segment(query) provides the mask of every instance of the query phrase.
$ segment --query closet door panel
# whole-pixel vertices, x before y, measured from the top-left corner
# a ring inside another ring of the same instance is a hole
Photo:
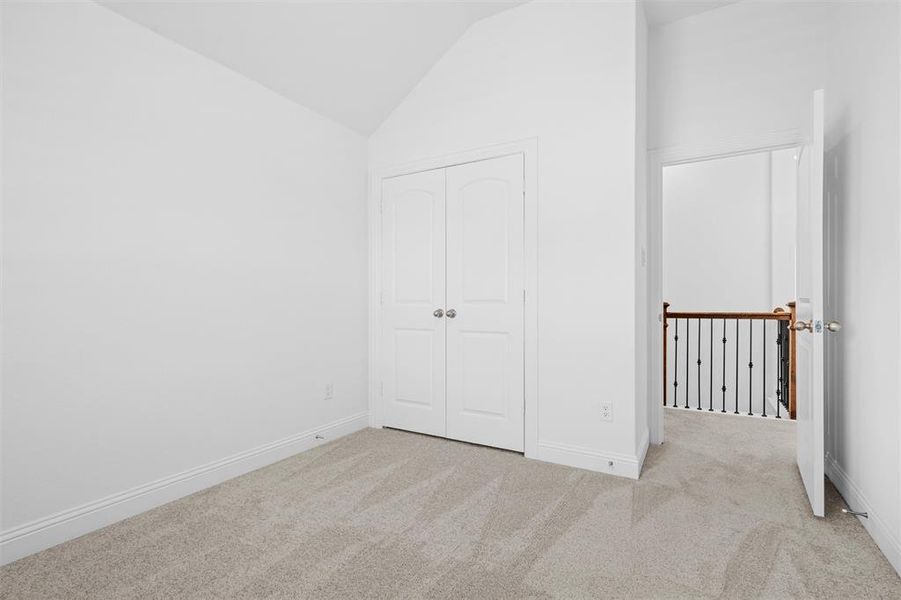
[[[449,167],[447,177],[447,437],[517,451],[523,451],[524,371],[524,346],[523,165],[522,153],[510,156]]]
[[[382,189],[382,375],[383,421],[386,426],[435,435],[445,436],[446,370],[446,331],[444,318],[446,273],[445,266],[445,173],[442,169],[383,180]],[[441,310],[442,316],[436,316],[436,310]]]

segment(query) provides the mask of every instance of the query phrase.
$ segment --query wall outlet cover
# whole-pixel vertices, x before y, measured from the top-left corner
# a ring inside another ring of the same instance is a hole
[[[612,410],[612,404],[608,402],[602,402],[600,406],[601,418],[604,421],[613,421]]]

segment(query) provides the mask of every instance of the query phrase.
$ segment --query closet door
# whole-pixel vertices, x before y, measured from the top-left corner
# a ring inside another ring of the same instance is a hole
[[[447,173],[447,437],[522,452],[524,441],[524,352],[523,155],[515,155],[449,167]]]
[[[445,171],[440,169],[383,180],[382,187],[382,305],[382,385],[384,425],[439,436],[446,436],[445,389],[446,350],[445,305]]]

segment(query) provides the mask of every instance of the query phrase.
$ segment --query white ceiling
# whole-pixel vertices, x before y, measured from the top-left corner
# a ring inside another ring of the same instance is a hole
[[[451,45],[475,22],[527,0],[414,0],[410,1],[356,0],[98,0],[102,5],[133,21],[218,62],[315,111],[366,135],[374,131]],[[657,26],[738,1],[734,0],[644,0],[649,25]]]
[[[525,0],[390,2],[373,0],[335,1],[220,1],[100,0],[101,4],[127,18],[212,59],[321,114],[364,134],[373,132],[439,58],[473,22],[521,3]]]
[[[648,23],[651,27],[663,25],[700,13],[736,3],[741,0],[644,0],[645,12]]]

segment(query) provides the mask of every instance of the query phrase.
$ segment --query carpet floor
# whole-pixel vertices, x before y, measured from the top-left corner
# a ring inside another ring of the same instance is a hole
[[[828,486],[826,519],[812,517],[794,461],[794,423],[706,414],[667,409],[667,444],[650,449],[641,479],[635,481],[529,460],[512,453],[391,430],[362,431],[0,568],[0,596],[4,599],[55,598],[412,598],[901,598],[901,581],[856,519],[841,514],[842,499]]]

